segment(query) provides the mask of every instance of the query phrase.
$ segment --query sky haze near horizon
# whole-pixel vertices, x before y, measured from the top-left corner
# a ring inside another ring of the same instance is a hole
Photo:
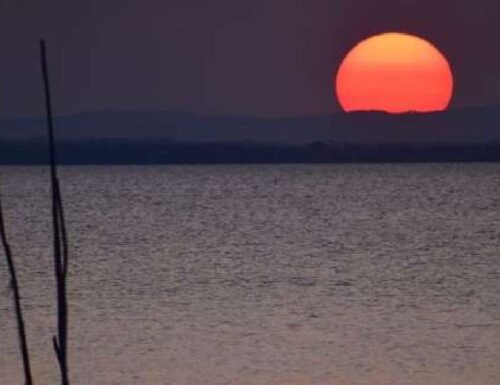
[[[333,89],[333,76],[343,57],[357,42],[376,33],[398,31],[416,34],[433,42],[450,60],[455,76],[455,93],[451,108],[500,104],[500,45],[497,41],[500,34],[500,3],[496,0],[445,0],[437,2],[430,0],[309,0],[167,0],[109,0],[67,1],[3,0],[0,4],[0,42],[2,49],[0,64],[0,118],[43,115],[43,97],[38,58],[38,38],[47,38],[55,110],[58,115],[97,110],[134,110],[155,109],[215,114],[246,115],[279,117],[328,114],[340,110]]]

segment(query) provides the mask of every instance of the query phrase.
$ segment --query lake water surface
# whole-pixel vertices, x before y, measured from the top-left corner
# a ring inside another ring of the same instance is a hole
[[[500,380],[500,164],[392,165],[310,165],[103,167],[64,167],[61,171],[71,241],[70,306],[71,315],[70,354],[73,384],[128,385],[498,385]],[[0,173],[9,234],[19,270],[37,384],[56,384],[57,370],[50,339],[55,325],[54,287],[51,258],[50,205],[47,168],[37,167],[3,167]],[[0,253],[0,384],[22,384],[7,269]]]

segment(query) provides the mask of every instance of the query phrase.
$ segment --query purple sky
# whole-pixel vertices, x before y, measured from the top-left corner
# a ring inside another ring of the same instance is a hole
[[[265,116],[293,116],[331,113],[339,108],[333,97],[332,75],[346,51],[360,40],[372,34],[389,31],[405,31],[430,39],[449,57],[455,72],[456,89],[453,107],[500,104],[500,1],[496,0],[233,0],[1,0],[0,5],[0,118],[41,115],[43,110],[40,74],[38,67],[38,39],[43,36],[48,40],[50,61],[56,109],[59,114],[93,110],[125,110],[154,109]]]

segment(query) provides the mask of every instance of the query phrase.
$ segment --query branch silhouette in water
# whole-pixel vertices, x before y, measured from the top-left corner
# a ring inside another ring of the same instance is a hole
[[[26,335],[24,320],[21,302],[21,298],[13,256],[7,236],[1,200],[0,198],[0,235],[9,271],[13,293],[15,309],[20,348],[22,356],[23,366],[26,385],[32,385],[33,383],[31,371],[30,358]]]
[[[61,385],[69,385],[69,375],[67,347],[68,345],[68,316],[67,293],[68,251],[68,245],[63,206],[62,198],[57,171],[57,163],[55,143],[49,78],[48,73],[47,58],[45,40],[40,41],[41,62],[44,84],[47,120],[47,124],[49,145],[52,210],[53,240],[54,262],[54,269],[57,287],[58,331],[57,336],[53,336],[53,344],[57,359],[59,364],[61,376]]]

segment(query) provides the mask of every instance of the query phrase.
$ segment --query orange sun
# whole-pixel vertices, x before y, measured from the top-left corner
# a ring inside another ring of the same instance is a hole
[[[453,93],[453,76],[449,63],[445,57],[437,48],[427,41],[411,35],[400,33],[386,33],[368,38],[357,45],[349,52],[341,64],[336,77],[336,91],[339,102],[345,111],[368,110],[378,110],[392,113],[441,111],[448,107]]]

